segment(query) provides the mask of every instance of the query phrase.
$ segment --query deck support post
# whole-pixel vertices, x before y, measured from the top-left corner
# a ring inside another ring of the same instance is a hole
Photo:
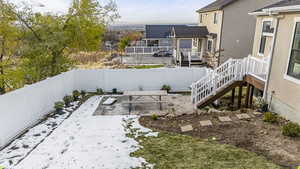
[[[243,91],[243,87],[242,83],[239,87],[239,91],[238,100],[238,108],[240,109],[241,108],[242,98]]]
[[[234,106],[235,96],[235,89],[236,88],[232,89],[232,93],[231,102],[232,106]]]
[[[247,89],[245,103],[245,107],[248,108],[249,108],[249,101],[250,93],[250,89],[251,87],[249,83],[247,83]]]
[[[250,108],[252,108],[253,104],[254,90],[255,87],[251,85],[250,98]]]

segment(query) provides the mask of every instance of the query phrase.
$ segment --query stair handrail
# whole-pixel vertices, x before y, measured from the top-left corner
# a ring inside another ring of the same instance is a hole
[[[230,59],[224,63],[214,70],[209,72],[208,73],[207,75],[198,81],[192,84],[192,102],[195,104],[200,102],[208,97],[217,93],[219,89],[237,80],[242,80],[245,70],[243,64],[244,66],[244,60],[236,59]]]

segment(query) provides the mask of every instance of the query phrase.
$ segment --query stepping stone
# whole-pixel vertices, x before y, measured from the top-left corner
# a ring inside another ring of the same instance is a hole
[[[253,112],[254,115],[262,115],[262,113],[260,112]]]
[[[200,124],[202,127],[211,126],[213,125],[211,121],[209,120],[205,120],[207,121],[200,121]]]
[[[236,114],[237,118],[241,120],[244,119],[250,119],[251,117],[247,114]]]
[[[232,121],[230,117],[228,116],[224,116],[222,117],[218,117],[218,119],[222,122],[231,122]]]
[[[193,129],[192,125],[188,125],[186,126],[181,126],[181,131],[184,132],[192,131]]]

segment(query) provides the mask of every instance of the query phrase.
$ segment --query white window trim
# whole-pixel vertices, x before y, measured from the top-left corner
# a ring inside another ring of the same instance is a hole
[[[216,12],[212,15],[214,15],[213,19],[213,23],[216,24],[218,24],[218,13]]]
[[[264,33],[263,30],[263,26],[264,22],[269,21],[270,21],[272,26],[273,22],[273,18],[264,18],[261,23],[262,26],[261,29],[262,27],[261,32],[260,41],[258,50],[258,54],[257,55],[261,57],[265,57],[265,54],[264,53],[260,53],[260,52],[259,49],[260,51],[261,42],[261,38],[262,36],[273,37],[274,35],[274,33]]]
[[[263,33],[260,37],[260,41],[258,51],[258,56],[263,57],[266,55],[264,53],[260,53],[260,49],[262,41],[262,36],[264,36]],[[265,44],[265,48],[266,48],[266,42]],[[265,51],[265,49],[263,50]]]
[[[294,42],[294,38],[296,30],[296,23],[300,23],[300,17],[295,17],[294,22],[292,37],[290,43],[289,51],[288,60],[285,73],[284,75],[284,79],[300,85],[300,80],[289,75],[288,74],[289,65],[291,57],[293,42]]]

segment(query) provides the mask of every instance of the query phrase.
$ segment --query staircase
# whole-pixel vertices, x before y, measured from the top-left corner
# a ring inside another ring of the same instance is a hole
[[[196,109],[197,108],[202,108],[208,105],[218,99],[229,91],[241,84],[246,73],[247,67],[247,63],[248,59],[246,58],[244,59],[230,59],[226,62],[214,70],[209,71],[207,75],[192,85],[192,101]]]

